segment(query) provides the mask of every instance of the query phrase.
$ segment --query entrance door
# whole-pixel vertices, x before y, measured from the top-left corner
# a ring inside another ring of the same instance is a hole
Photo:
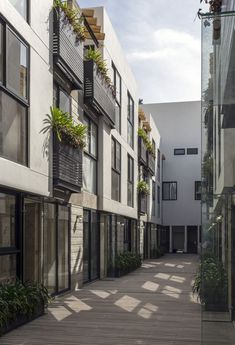
[[[174,226],[172,227],[173,237],[173,253],[179,251],[184,251],[184,226]]]
[[[83,238],[83,279],[84,283],[89,282],[95,280],[99,278],[99,257],[100,249],[99,251],[100,239],[99,232],[98,215],[96,212],[88,210],[84,210]]]
[[[198,250],[198,246],[197,231],[197,226],[188,226],[187,229],[187,243],[188,253],[192,253],[196,254]]]
[[[145,223],[144,228],[144,259],[148,259],[149,257],[149,233],[147,223]]]

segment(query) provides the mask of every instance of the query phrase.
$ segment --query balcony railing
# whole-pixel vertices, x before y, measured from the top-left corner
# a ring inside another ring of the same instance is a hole
[[[58,139],[54,137],[53,144],[53,181],[54,187],[65,190],[65,189],[74,192],[80,192],[82,185],[82,156],[83,158],[82,150],[74,148],[63,143],[58,141]]]
[[[147,150],[144,142],[142,137],[139,137],[138,140],[138,154],[140,163],[141,163],[147,166]]]
[[[154,175],[155,175],[155,159],[152,154],[148,153],[148,168],[151,174]]]
[[[116,125],[115,124],[115,98],[111,89],[104,80],[101,76],[96,67],[93,61],[84,61],[84,100],[87,105],[92,107],[95,111],[102,115],[106,117],[112,126]]]
[[[140,193],[138,197],[138,203],[139,213],[144,214],[148,213],[147,212],[147,195],[142,193]]]
[[[78,40],[77,35],[73,32],[73,28],[68,22],[62,10],[56,9],[54,12],[54,19],[53,42],[53,52],[54,62],[73,84],[75,88],[81,88],[83,83],[83,79],[84,75],[83,70],[83,43]]]

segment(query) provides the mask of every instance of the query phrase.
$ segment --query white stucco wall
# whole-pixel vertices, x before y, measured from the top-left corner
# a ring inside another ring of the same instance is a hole
[[[50,186],[49,179],[49,158],[44,150],[44,144],[45,136],[39,133],[42,127],[42,123],[46,113],[48,113],[53,99],[53,77],[50,64],[49,35],[49,27],[50,21],[48,17],[52,7],[53,1],[49,0],[40,1],[40,7],[35,1],[31,1],[30,26],[11,4],[8,0],[0,1],[0,12],[8,21],[13,28],[23,37],[30,47],[30,88],[29,92],[30,96],[29,119],[29,166],[25,167],[0,157],[0,185],[14,188],[43,195],[49,195]]]
[[[165,157],[163,164],[163,176],[162,181],[177,181],[177,201],[162,201],[163,213],[163,225],[178,225],[182,226],[193,225],[200,225],[201,221],[200,216],[200,201],[195,200],[194,191],[195,181],[201,181],[201,104],[198,100],[194,102],[166,103],[158,104],[152,104],[144,105],[144,110],[151,113],[154,119],[161,136],[160,149]],[[198,148],[198,155],[188,155],[174,156],[174,148]]]

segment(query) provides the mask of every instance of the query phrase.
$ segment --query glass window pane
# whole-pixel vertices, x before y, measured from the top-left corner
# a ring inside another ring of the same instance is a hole
[[[3,50],[4,52],[3,47],[3,26],[0,21],[0,82],[4,81],[3,80]]]
[[[112,171],[112,199],[118,201],[120,201],[120,175],[116,172],[113,170]]]
[[[59,107],[61,110],[70,114],[71,112],[70,101],[70,97],[67,93],[60,89],[59,92]]]
[[[118,72],[116,72],[116,100],[117,100],[120,105],[121,103],[121,78]]]
[[[133,206],[133,184],[129,182],[128,183],[128,206],[134,207]]]
[[[43,257],[43,281],[49,292],[52,293],[56,291],[56,209],[54,204],[44,204],[44,225],[43,246],[44,250]]]
[[[111,156],[112,162],[112,168],[115,168],[115,142],[113,138],[112,141],[111,145],[112,145],[111,150],[111,154],[112,158]]]
[[[121,146],[117,141],[116,143],[116,168],[119,172],[121,169]]]
[[[95,160],[88,156],[89,155],[84,154],[83,169],[83,189],[91,193],[96,194],[97,190],[96,189],[96,176],[97,164]]]
[[[98,221],[98,219],[97,214],[92,212],[91,217],[90,239],[90,247],[91,253],[90,260],[91,258],[90,265],[90,280],[93,280],[98,278],[98,271],[99,255],[99,251],[98,247],[99,243]]]
[[[91,126],[90,131],[91,131],[90,135],[91,145],[91,152],[90,152],[93,156],[97,157],[97,126],[91,122]]]
[[[69,288],[69,267],[68,263],[69,255],[69,209],[68,207],[59,205],[58,208],[58,291],[62,291]]]
[[[89,125],[89,121],[85,116],[83,122],[86,127],[87,127],[86,138],[86,147],[83,149],[88,152],[89,152],[89,145],[90,139],[90,135],[89,131],[90,131]]]
[[[16,255],[4,255],[0,256],[0,284],[6,282],[10,281],[14,281],[16,278]]]
[[[132,148],[133,144],[133,127],[129,121],[128,121],[127,125],[127,129],[128,133],[127,134],[128,138],[127,139],[128,143]]]
[[[116,101],[115,108],[115,127],[116,129],[120,134],[121,130],[121,112],[120,107]]]
[[[27,165],[27,136],[26,113],[26,109],[9,96],[2,92],[0,92],[0,135],[1,139],[0,148],[0,155],[15,162]]]
[[[0,193],[0,247],[15,247],[15,216],[16,200],[15,196],[10,195],[6,194]]]
[[[8,61],[7,66],[7,86],[14,91],[19,95],[27,99],[27,83],[28,63],[27,59],[28,52],[28,48],[8,29],[7,41],[7,45],[8,49],[7,54]]]
[[[27,19],[27,10],[28,0],[9,0],[10,2],[23,17],[26,21]]]
[[[84,209],[83,220],[83,282],[88,282],[89,280],[89,229],[90,225],[89,216],[89,211],[85,211]]]
[[[169,200],[170,196],[169,189],[169,183],[163,183],[163,199],[165,200]]]
[[[170,199],[172,200],[176,200],[177,197],[176,192],[176,183],[171,183],[170,186]]]

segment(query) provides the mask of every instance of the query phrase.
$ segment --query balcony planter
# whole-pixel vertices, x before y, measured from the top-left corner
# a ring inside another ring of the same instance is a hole
[[[100,115],[104,116],[108,122],[113,128],[115,125],[115,96],[113,88],[109,84],[105,78],[98,69],[94,61],[90,60],[91,61],[84,61],[84,101],[86,105],[90,107],[96,112]]]
[[[54,10],[53,40],[53,53],[54,63],[66,76],[69,79],[76,89],[81,89],[83,84],[83,41],[79,37],[70,21],[63,10],[59,7],[55,5]]]

